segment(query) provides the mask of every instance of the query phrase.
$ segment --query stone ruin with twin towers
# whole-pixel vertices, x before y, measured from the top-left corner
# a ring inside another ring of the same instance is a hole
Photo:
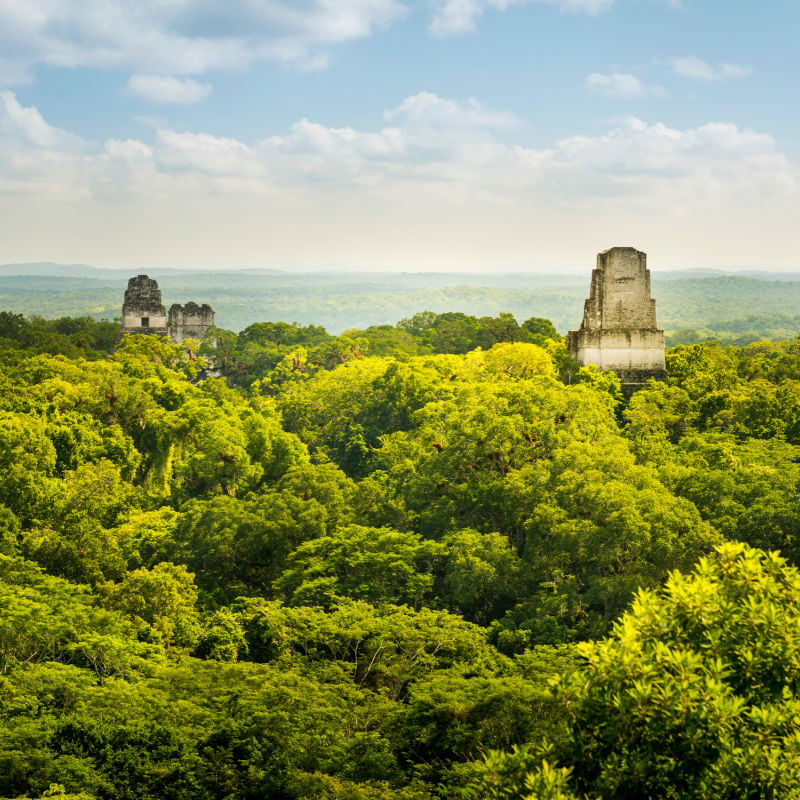
[[[168,313],[163,304],[161,291],[156,280],[150,278],[146,275],[139,275],[130,279],[123,299],[121,335],[138,333],[167,336],[176,344],[181,344],[186,339],[202,339],[207,330],[215,324],[215,312],[209,304],[198,305],[194,302],[189,302],[184,305],[176,304],[171,305]]]

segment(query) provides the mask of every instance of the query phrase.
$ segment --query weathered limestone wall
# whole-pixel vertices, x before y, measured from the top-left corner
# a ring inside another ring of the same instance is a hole
[[[122,334],[133,333],[153,333],[165,335],[167,319],[166,311],[162,301],[161,292],[156,281],[145,275],[139,275],[130,279],[124,297],[122,309]]]
[[[209,304],[199,306],[194,302],[190,302],[185,305],[174,304],[169,308],[168,333],[170,337],[176,344],[181,344],[186,338],[201,339],[210,326],[214,326],[215,313]]]
[[[582,329],[628,329],[632,328],[657,329],[655,303],[651,297],[650,274],[646,266],[646,254],[631,247],[616,247],[597,254],[597,268],[593,270],[590,296],[585,302]]]
[[[569,332],[567,342],[572,357],[581,365],[595,364],[600,370],[615,370],[625,387],[634,388],[651,377],[662,379],[666,378],[663,331],[657,328],[655,304],[650,291],[650,273],[646,266],[646,254],[631,247],[614,247],[597,255],[597,267],[593,271],[589,298],[585,301],[583,321],[580,330]]]

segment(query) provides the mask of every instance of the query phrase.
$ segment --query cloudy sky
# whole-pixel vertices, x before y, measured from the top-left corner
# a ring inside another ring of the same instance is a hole
[[[590,267],[597,251],[619,243],[647,250],[653,268],[699,266],[800,269],[800,47],[800,4],[793,0],[391,0],[0,0],[0,262],[49,260],[128,268],[152,266],[399,269],[537,270]]]

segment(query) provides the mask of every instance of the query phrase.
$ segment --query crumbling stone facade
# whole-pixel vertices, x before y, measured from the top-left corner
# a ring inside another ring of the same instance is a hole
[[[214,326],[215,313],[209,304],[199,306],[194,302],[190,302],[185,305],[174,304],[169,308],[168,323],[168,333],[170,337],[176,344],[181,344],[186,338],[201,339],[210,326]]]
[[[167,335],[167,316],[158,283],[146,275],[139,275],[130,279],[124,297],[122,309],[122,334],[137,333],[147,333],[163,335]]]
[[[185,305],[173,304],[167,313],[162,302],[162,296],[157,282],[146,275],[139,275],[130,279],[125,293],[122,311],[122,335],[134,333],[156,334],[169,337],[178,345],[188,338],[201,339],[210,326],[214,325],[216,315],[210,305],[190,302]]]
[[[657,327],[655,301],[651,296],[650,273],[646,266],[646,254],[631,247],[615,247],[598,254],[596,267],[593,271],[589,298],[585,301],[583,321],[579,330],[568,332],[567,344],[571,355],[582,367],[592,363],[602,370],[614,370],[620,378],[626,393],[630,393],[650,378],[666,379],[664,332]]]

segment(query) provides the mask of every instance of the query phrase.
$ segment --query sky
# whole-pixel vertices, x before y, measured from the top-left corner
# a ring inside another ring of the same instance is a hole
[[[0,0],[0,263],[50,261],[122,268],[154,267],[399,270],[540,271],[592,268],[596,252],[619,244],[646,250],[651,268],[701,267],[800,270],[800,47],[800,3],[793,0],[342,0]]]

